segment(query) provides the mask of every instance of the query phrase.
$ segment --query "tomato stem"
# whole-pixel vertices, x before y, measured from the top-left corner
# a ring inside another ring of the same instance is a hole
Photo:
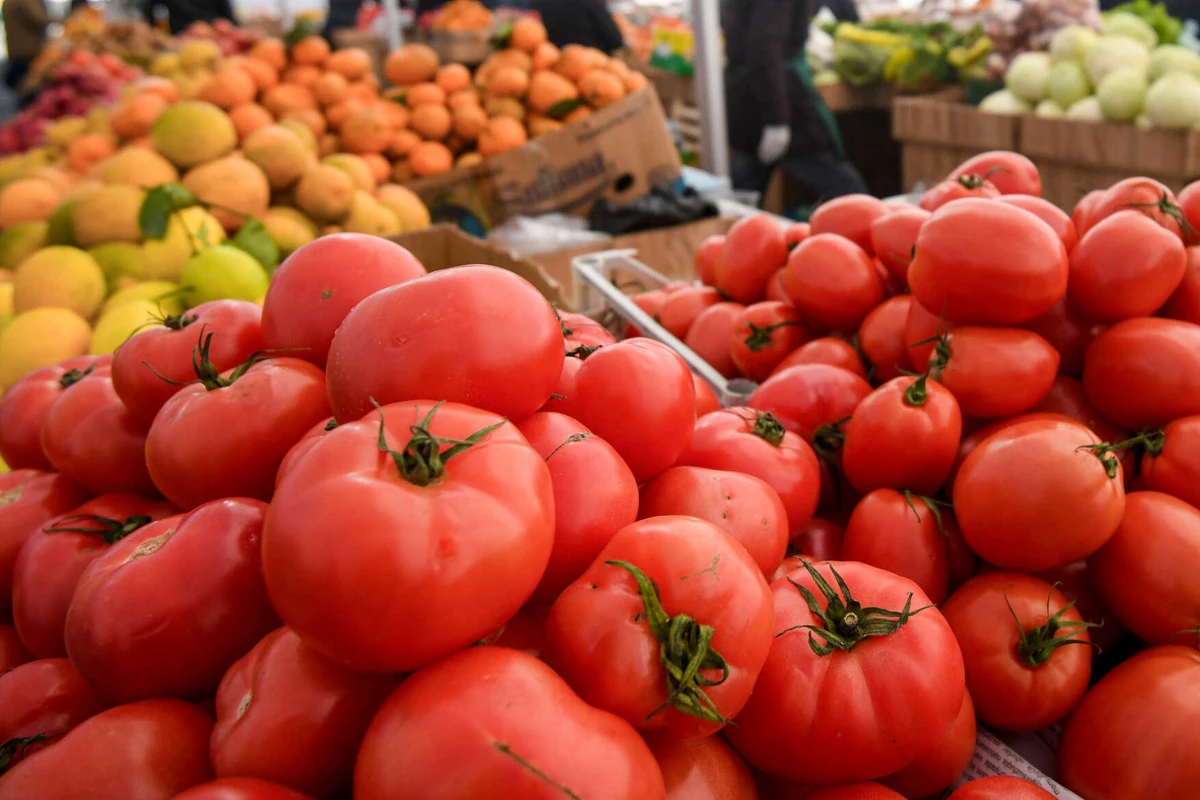
[[[831,467],[836,465],[836,453],[844,446],[845,434],[840,430],[851,418],[848,416],[833,423],[822,425],[814,431],[813,446],[815,453],[828,462]]]
[[[562,784],[556,781],[529,761],[512,750],[508,744],[497,741],[492,744],[498,752],[512,759],[541,780],[549,784],[571,800],[582,800],[581,796]]]
[[[84,371],[77,368],[71,370],[67,372],[60,378],[58,382],[60,386],[64,390],[77,383],[92,373],[95,367],[94,361],[93,364],[89,365]]]
[[[671,705],[686,715],[725,725],[731,721],[722,716],[703,688],[722,684],[729,676],[729,663],[710,645],[716,632],[712,626],[702,624],[682,613],[670,618],[663,608],[658,589],[653,580],[637,567],[627,562],[609,559],[605,564],[623,569],[630,573],[636,583],[643,602],[644,617],[654,638],[660,643],[660,660],[664,669],[667,687],[667,698],[663,705],[649,714],[647,720]],[[707,679],[701,670],[721,670],[722,674],[719,680]]]
[[[545,461],[547,461],[565,447],[570,444],[577,443],[588,439],[593,438],[594,434],[587,432],[577,432],[570,435],[552,451],[546,456]]]
[[[381,452],[391,456],[402,478],[415,485],[423,487],[431,485],[442,477],[448,460],[478,443],[488,435],[506,423],[506,419],[477,431],[464,440],[436,437],[428,429],[436,413],[445,401],[438,402],[423,420],[409,428],[412,436],[403,451],[391,450],[387,444],[385,421],[382,408],[372,397],[372,402],[380,413],[378,447]],[[441,450],[444,445],[451,445],[445,450]]]
[[[184,313],[179,315],[171,315],[162,319],[161,324],[165,327],[173,331],[177,331],[182,330],[198,320],[197,315]]]
[[[4,774],[14,758],[23,756],[25,750],[33,744],[53,738],[59,734],[40,733],[29,737],[9,739],[0,745],[0,775]]]
[[[1090,640],[1074,638],[1082,632],[1100,625],[1085,621],[1066,621],[1061,618],[1070,609],[1075,606],[1075,602],[1071,601],[1056,613],[1050,614],[1050,604],[1055,588],[1053,586],[1047,599],[1046,608],[1048,619],[1044,625],[1026,630],[1009,601],[1006,588],[1004,592],[1005,601],[1017,625],[1020,637],[1017,649],[1022,661],[1029,666],[1036,668],[1046,663],[1060,647],[1077,644],[1092,646]],[[1066,632],[1065,636],[1057,636],[1060,631]]]
[[[1127,203],[1128,208],[1151,208],[1159,211],[1174,220],[1179,226],[1185,237],[1185,241],[1190,240],[1195,230],[1188,221],[1181,207],[1171,200],[1169,194],[1164,192],[1157,201],[1145,203]]]
[[[981,175],[973,173],[968,173],[958,177],[957,180],[963,187],[969,190],[973,190],[981,188],[985,185],[986,179]]]
[[[920,500],[934,516],[937,529],[945,538],[949,539],[949,535],[945,528],[941,512],[941,508],[952,509],[953,504],[930,497],[915,494],[905,489],[902,493],[907,503],[920,523],[921,519],[913,500]]]
[[[1120,460],[1116,454],[1132,448],[1139,448],[1154,456],[1161,454],[1166,442],[1165,431],[1160,430],[1144,430],[1137,435],[1114,444],[1106,442],[1100,444],[1080,446],[1079,450],[1087,450],[1097,456],[1105,468],[1107,476],[1111,479],[1117,478]]]
[[[324,427],[324,431],[328,432],[333,430],[337,428],[339,424],[336,418],[331,418]]]
[[[751,433],[777,448],[781,446],[785,438],[786,430],[780,421],[774,416],[768,412],[758,412]]]
[[[784,327],[799,326],[804,323],[798,321],[784,321],[767,326],[759,326],[751,322],[747,323],[749,332],[744,340],[744,344],[753,352],[758,352],[775,344],[772,334],[776,330]]]
[[[71,532],[100,535],[106,545],[112,545],[153,521],[150,516],[142,515],[134,515],[127,518],[123,521],[96,515],[79,514],[65,517],[60,520],[52,527],[47,527],[42,530],[46,533]],[[92,523],[97,527],[69,527],[68,524],[75,521]]]
[[[582,345],[574,349],[566,352],[565,356],[569,358],[577,358],[583,362],[602,347],[599,345],[594,346]]]

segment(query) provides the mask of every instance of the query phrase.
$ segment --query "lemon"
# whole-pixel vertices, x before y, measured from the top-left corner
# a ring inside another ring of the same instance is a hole
[[[37,251],[19,264],[14,279],[14,310],[19,314],[34,308],[52,307],[69,309],[85,319],[91,317],[99,307],[106,294],[104,274],[96,260],[83,250],[67,246],[50,246]]]
[[[0,282],[0,320],[3,320],[13,315],[13,294],[14,288],[12,282]]]
[[[217,219],[201,207],[193,207],[171,216],[165,236],[160,240],[147,239],[141,247],[142,255],[141,263],[135,276],[143,280],[155,280],[178,281],[185,263],[198,252],[222,243],[226,237],[225,231]]]
[[[89,249],[88,253],[97,261],[103,272],[110,291],[118,288],[124,278],[136,281],[135,276],[142,274],[145,270],[143,249],[138,245],[128,242],[109,242]]]
[[[111,308],[101,315],[93,330],[88,353],[92,355],[103,355],[115,352],[128,338],[143,329],[155,325],[161,317],[158,306],[154,301],[145,299],[133,299]]]
[[[44,222],[25,222],[13,226],[0,235],[0,267],[13,267],[29,255],[47,244],[47,236],[48,224]]]
[[[65,359],[85,355],[92,333],[85,319],[71,310],[60,308],[37,308],[18,314],[0,333],[0,386],[11,386],[22,377],[33,370],[52,365]]]
[[[124,185],[106,185],[76,201],[71,211],[71,224],[76,243],[82,247],[92,247],[108,242],[120,241],[138,243],[143,239],[139,223],[139,211],[147,193],[139,187]]]
[[[102,317],[124,304],[136,301],[148,301],[157,309],[159,317],[180,315],[184,312],[183,293],[179,285],[164,281],[147,281],[133,284],[117,291],[108,298],[101,308],[99,316]]]
[[[207,250],[189,259],[183,268],[180,282],[186,289],[185,301],[189,307],[218,299],[240,299],[252,301],[266,294],[269,281],[268,273],[259,262],[247,253],[231,246],[222,245]]]

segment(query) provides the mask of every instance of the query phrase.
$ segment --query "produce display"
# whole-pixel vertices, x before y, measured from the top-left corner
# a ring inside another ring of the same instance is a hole
[[[904,91],[929,91],[941,84],[958,82],[977,72],[985,63],[993,43],[978,27],[962,31],[947,22],[926,23],[892,18],[882,18],[862,23],[830,23],[825,29],[833,36],[833,59],[830,71],[819,73],[816,79],[818,84],[840,79],[856,87],[882,81],[889,83]]]
[[[428,14],[418,22],[435,30],[455,33],[460,32],[487,32],[492,26],[495,17],[491,10],[476,0],[451,0],[440,8]]]

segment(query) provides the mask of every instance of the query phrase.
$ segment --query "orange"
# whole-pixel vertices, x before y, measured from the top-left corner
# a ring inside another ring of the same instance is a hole
[[[268,38],[258,41],[247,53],[248,58],[262,61],[274,68],[277,72],[282,70],[287,66],[288,60],[286,50],[283,42],[276,38]]]
[[[626,94],[625,85],[621,78],[604,69],[593,69],[585,75],[579,83],[579,89],[586,102],[597,108],[604,108],[622,99]]]
[[[110,118],[110,126],[114,134],[123,139],[132,139],[147,135],[153,123],[160,113],[168,106],[168,102],[159,94],[147,94],[139,95],[119,105]]]
[[[558,62],[561,56],[559,48],[552,43],[548,42],[544,42],[533,52],[532,59],[534,70],[545,70],[553,68]]]
[[[527,98],[528,104],[532,110],[540,114],[545,114],[553,107],[563,102],[573,100],[579,97],[578,88],[570,81],[557,73],[546,71],[535,72],[531,80]]]
[[[339,132],[344,147],[350,153],[380,153],[390,142],[393,134],[393,130],[383,112],[374,106],[358,110],[350,115],[340,127]]]
[[[326,132],[327,126],[325,117],[319,111],[309,108],[304,109],[298,109],[287,113],[281,118],[287,120],[296,120],[312,131],[313,135],[318,137]]]
[[[528,53],[534,53],[538,47],[547,41],[547,31],[543,24],[536,20],[528,18],[519,18],[513,23],[510,41],[510,46]]]
[[[456,135],[467,141],[473,141],[477,140],[488,124],[488,117],[485,111],[478,106],[467,105],[453,111],[453,130]]]
[[[138,94],[159,94],[169,105],[179,101],[179,93],[176,85],[166,78],[148,76],[137,80]]]
[[[69,143],[66,153],[68,168],[85,175],[93,165],[113,154],[116,149],[112,141],[108,138],[99,134],[83,134]]]
[[[237,66],[249,74],[253,79],[259,91],[264,91],[279,83],[279,72],[262,60],[249,58],[243,58],[237,62]]]
[[[386,158],[378,153],[365,153],[360,156],[370,169],[373,177],[377,184],[383,183],[387,181],[391,173],[391,164]]]
[[[368,103],[376,99],[379,95],[378,86],[370,81],[363,80],[350,83],[348,89],[348,97],[359,100],[364,103]]]
[[[448,64],[440,68],[437,72],[435,82],[448,95],[470,88],[471,82],[470,71],[463,64]]]
[[[603,65],[609,57],[600,51],[595,49],[572,44],[564,47],[561,52],[561,56],[556,68],[559,73],[576,84],[590,71]]]
[[[509,117],[496,117],[490,120],[486,128],[479,138],[478,149],[481,154],[486,157],[497,155],[519,147],[525,144],[528,139],[525,127],[520,122]]]
[[[519,68],[510,66],[496,68],[492,73],[488,82],[488,91],[493,97],[502,98],[523,98],[529,90],[530,80],[529,75]]]
[[[281,78],[283,82],[310,88],[314,87],[322,74],[320,68],[314,65],[300,64],[294,64],[286,69],[282,74]]]
[[[61,195],[58,189],[48,181],[38,178],[27,178],[14,181],[0,189],[0,229],[5,229],[22,222],[38,222],[47,220],[59,204]]]
[[[338,136],[332,133],[326,133],[320,137],[318,144],[318,153],[321,158],[340,152],[341,148],[341,142]]]
[[[481,106],[480,97],[474,89],[468,88],[451,94],[447,99],[447,104],[452,110],[456,110],[461,107],[466,106]]]
[[[322,38],[318,36],[308,36],[293,45],[290,55],[292,64],[318,66],[323,65],[330,56],[330,48],[328,43]]]
[[[306,108],[317,108],[317,103],[312,91],[305,87],[288,83],[280,83],[264,93],[261,101],[263,106],[278,118],[289,112]]]
[[[204,81],[200,88],[196,99],[208,102],[226,110],[254,101],[258,91],[257,84],[248,71],[235,67],[226,67],[216,72]]]
[[[585,105],[581,106],[565,116],[561,121],[565,124],[571,124],[589,118],[592,114],[592,109]]]
[[[511,67],[517,68],[527,73],[531,72],[533,68],[532,59],[530,55],[523,51],[510,48],[494,53],[489,59],[494,68]]]
[[[387,148],[387,154],[393,158],[405,158],[415,147],[421,143],[421,139],[419,135],[409,130],[399,130],[393,135],[392,139]]]
[[[384,72],[389,81],[400,86],[408,86],[432,80],[437,72],[440,60],[436,52],[430,47],[420,44],[408,44],[389,54],[385,62]]]
[[[649,84],[647,76],[639,72],[631,71],[624,77],[624,82],[627,92],[631,94],[646,88]]]
[[[229,116],[233,123],[240,142],[253,132],[274,122],[274,118],[267,109],[255,103],[247,103],[234,108],[229,111]]]
[[[321,75],[312,88],[319,103],[323,106],[328,106],[345,99],[348,94],[349,84],[345,77],[336,72],[326,72]]]
[[[368,74],[371,69],[371,62],[369,54],[361,48],[353,47],[335,51],[329,57],[325,65],[327,70],[340,74],[348,80],[357,80]]]
[[[326,109],[325,113],[329,126],[335,129],[340,128],[351,115],[366,107],[364,103],[356,99],[348,99],[333,105]]]
[[[376,105],[387,119],[391,127],[395,130],[407,128],[409,121],[409,113],[408,109],[398,103],[387,100],[380,100]]]
[[[425,105],[412,110],[410,116],[409,127],[425,139],[430,140],[442,140],[450,133],[453,121],[450,111],[445,106]]]
[[[411,109],[423,105],[446,105],[446,92],[437,83],[422,83],[413,86],[406,92],[406,103]]]
[[[489,117],[497,117],[504,116],[523,122],[527,115],[526,106],[519,100],[511,98],[490,98],[484,108]]]
[[[602,68],[614,74],[623,80],[631,71],[629,67],[621,60],[614,58],[609,58]]]
[[[446,146],[437,142],[423,142],[412,149],[408,156],[408,165],[415,177],[425,177],[445,173],[454,167],[454,156]]]

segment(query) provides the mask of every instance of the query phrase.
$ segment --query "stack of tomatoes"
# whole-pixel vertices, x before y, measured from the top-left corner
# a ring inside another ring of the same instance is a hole
[[[1200,737],[1200,593],[1192,576],[1200,562],[1200,328],[1189,293],[1198,290],[1174,196],[1147,181],[1117,185],[1071,221],[1026,197],[950,200],[914,224],[876,201],[853,197],[825,205],[793,249],[773,222],[746,220],[716,249],[715,285],[752,311],[771,292],[790,317],[748,317],[756,366],[815,336],[846,346],[768,374],[748,407],[721,409],[673,350],[641,336],[618,340],[586,316],[554,311],[526,280],[479,264],[428,273],[405,249],[352,233],[322,238],[293,254],[278,271],[263,305],[216,301],[137,333],[110,359],[79,359],[29,375],[0,399],[0,454],[15,468],[0,481],[0,798],[237,800],[483,798],[878,800],[931,797],[960,782],[980,722],[1005,731],[1034,731],[1066,719],[1060,778],[1087,800],[1194,798]],[[958,187],[1036,194],[1036,170],[1010,155],[988,155]],[[1049,798],[1021,778],[989,778],[956,789],[954,800]],[[1144,648],[1094,683],[1093,644],[1144,642]],[[847,340],[877,315],[872,346]],[[676,309],[685,337],[701,314]],[[876,262],[900,253],[886,282]]]

